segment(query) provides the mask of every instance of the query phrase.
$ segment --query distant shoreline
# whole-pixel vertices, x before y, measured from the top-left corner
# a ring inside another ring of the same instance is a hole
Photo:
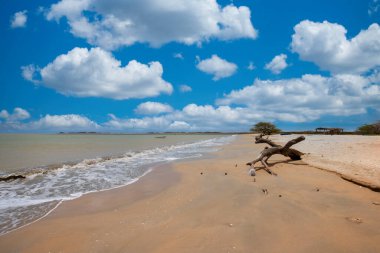
[[[249,134],[249,132],[158,132],[138,133],[123,133],[103,132],[60,132],[55,134],[66,135],[73,135],[77,134],[84,135],[185,135],[210,135],[214,134],[219,135],[240,134]]]

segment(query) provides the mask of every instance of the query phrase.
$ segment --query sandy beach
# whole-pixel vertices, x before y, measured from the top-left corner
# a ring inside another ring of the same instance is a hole
[[[271,176],[263,170],[258,171],[256,177],[249,177],[245,163],[254,159],[266,145],[255,144],[251,135],[241,135],[232,143],[224,146],[220,151],[201,159],[181,161],[157,168],[134,184],[113,190],[88,194],[77,199],[64,202],[48,216],[39,221],[0,237],[0,252],[190,252],[376,252],[380,252],[380,193],[376,192],[341,179],[339,175],[318,169],[316,165],[311,166],[306,163],[318,163],[323,167],[330,159],[340,164],[333,168],[341,168],[338,172],[359,176],[374,183],[380,182],[378,164],[380,139],[376,137],[357,137],[341,136],[333,138],[349,138],[360,145],[341,144],[331,147],[336,141],[328,136],[306,137],[306,141],[293,147],[309,154],[301,161],[291,161],[282,156],[274,156],[268,161],[278,176]],[[351,157],[350,161],[339,155],[339,149],[344,151],[347,145],[351,146],[352,154],[362,153],[360,160],[345,151],[340,154]],[[277,136],[273,138],[280,144],[295,136]],[[314,146],[315,138],[323,139],[318,147]],[[328,157],[331,152],[328,148],[335,151],[333,159]]]

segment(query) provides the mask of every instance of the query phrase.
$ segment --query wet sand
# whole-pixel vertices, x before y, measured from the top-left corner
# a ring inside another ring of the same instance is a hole
[[[254,159],[265,145],[254,144],[251,136],[244,135],[209,158],[174,163],[169,166],[158,168],[134,184],[114,190],[89,194],[75,200],[65,202],[47,217],[35,223],[0,237],[0,252],[7,252],[261,252],[380,252],[380,194],[343,180],[336,174],[317,169],[308,165],[303,161],[290,161],[281,156],[275,156],[269,160],[278,176],[271,176],[261,169],[255,177],[248,176],[246,162]]]

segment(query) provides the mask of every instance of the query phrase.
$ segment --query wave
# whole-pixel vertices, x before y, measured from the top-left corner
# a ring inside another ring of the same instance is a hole
[[[164,146],[156,148],[139,151],[129,152],[123,155],[114,157],[105,157],[93,159],[87,159],[74,163],[57,164],[49,166],[37,168],[25,169],[14,174],[6,175],[1,175],[0,190],[0,235],[4,234],[30,223],[43,217],[59,204],[63,201],[77,198],[87,193],[111,189],[127,185],[136,181],[141,177],[151,171],[151,168],[157,165],[181,159],[185,159],[201,157],[205,153],[218,150],[220,146],[232,141],[236,137],[232,136],[227,136],[192,143]]]

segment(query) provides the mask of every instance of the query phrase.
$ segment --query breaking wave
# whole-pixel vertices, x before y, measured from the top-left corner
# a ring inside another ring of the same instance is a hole
[[[130,152],[118,157],[107,157],[92,159],[87,159],[77,163],[58,164],[39,168],[26,169],[15,174],[8,175],[6,174],[0,175],[0,235],[4,234],[33,222],[47,215],[63,201],[77,198],[87,193],[111,189],[127,185],[137,181],[141,177],[150,172],[153,167],[160,164],[180,159],[196,158],[201,156],[206,153],[216,151],[223,145],[233,140],[235,136],[227,136],[192,143],[173,145],[133,152]]]

